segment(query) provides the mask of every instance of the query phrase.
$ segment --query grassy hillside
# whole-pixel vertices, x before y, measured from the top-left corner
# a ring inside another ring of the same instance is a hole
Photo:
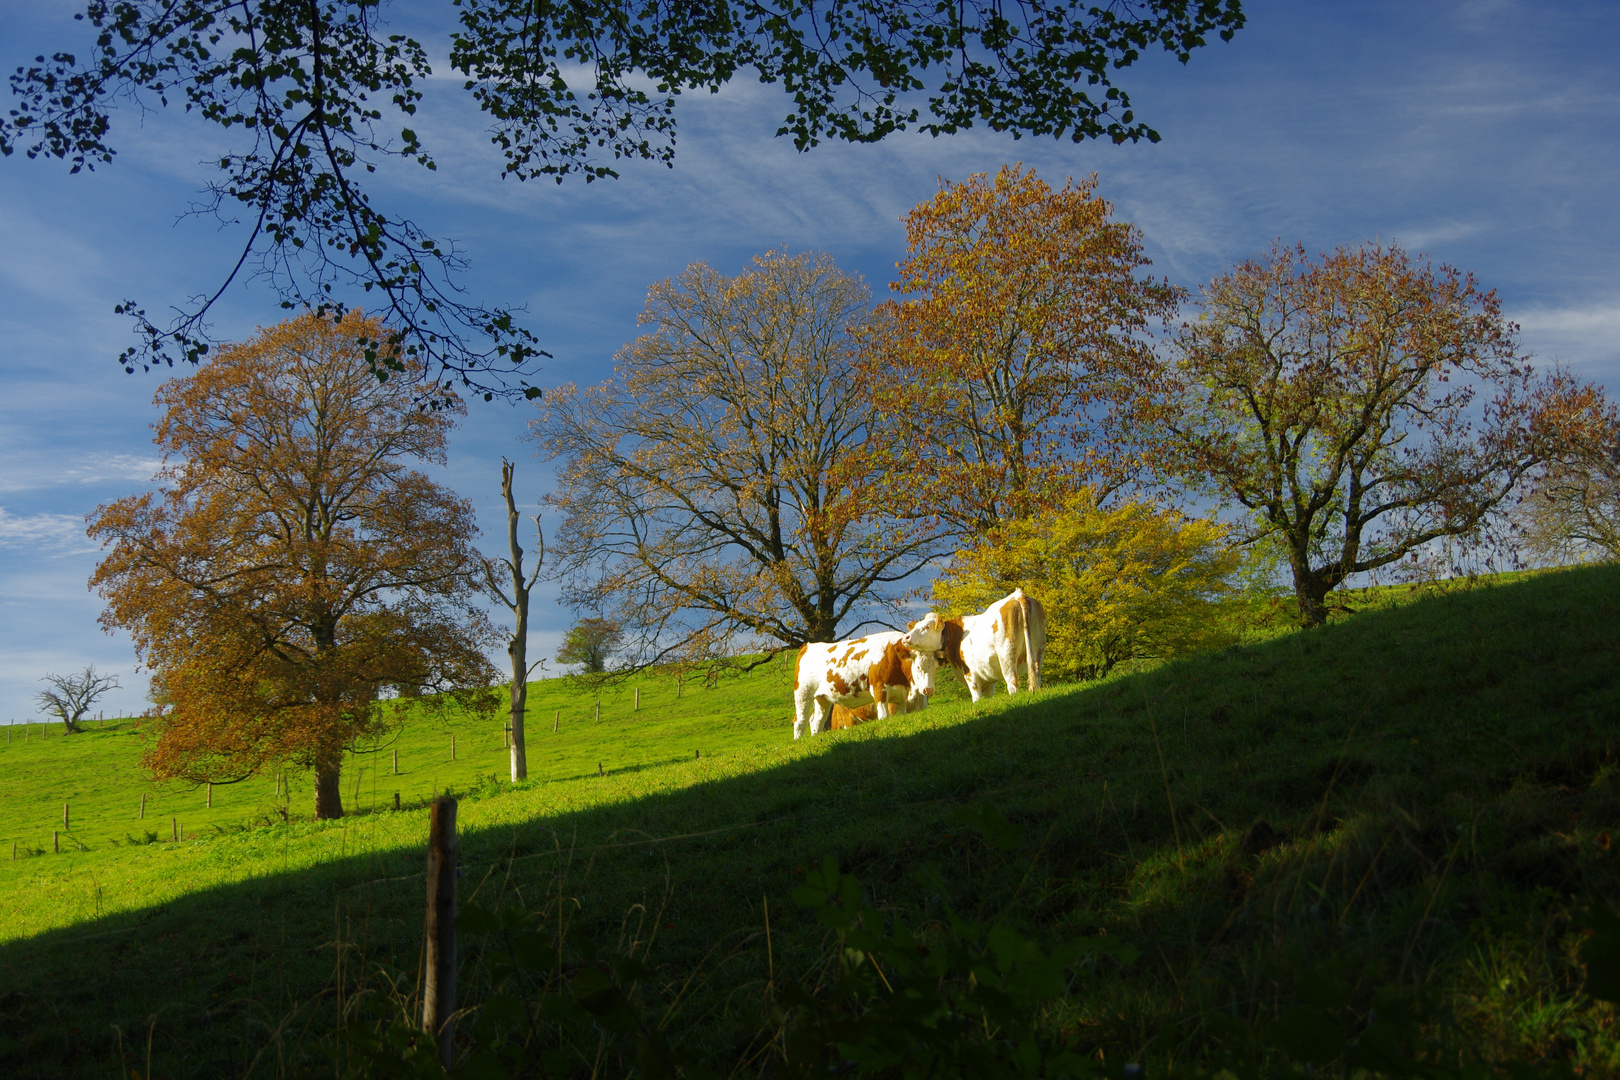
[[[862,879],[877,906],[922,926],[937,915],[941,886],[962,913],[1010,921],[1043,942],[1100,931],[1135,944],[1139,957],[1044,1017],[1087,1049],[1141,1057],[1155,1068],[1200,1061],[1235,1028],[1261,1032],[1309,989],[1333,986],[1335,1014],[1365,1017],[1379,988],[1405,987],[1441,1003],[1471,1044],[1505,1057],[1576,1062],[1593,1076],[1620,1070],[1614,1013],[1584,996],[1576,951],[1584,903],[1620,895],[1611,831],[1620,825],[1614,755],[1620,742],[1620,570],[1594,568],[1441,595],[1109,682],[970,706],[957,698],[925,713],[795,744],[788,729],[786,672],[772,669],[673,701],[673,686],[644,689],[642,715],[605,695],[602,721],[535,733],[534,781],[505,793],[476,781],[503,770],[498,726],[464,762],[448,763],[448,728],[408,726],[400,737],[402,776],[360,780],[362,807],[450,787],[473,793],[462,805],[464,895],[485,904],[567,905],[574,935],[644,957],[657,974],[638,990],[672,1038],[727,1070],[757,1039],[751,1011],[783,973],[809,973],[826,957],[827,936],[787,898],[804,870],[829,853]],[[112,844],[140,791],[129,775],[133,740],[111,725],[103,732],[0,752],[6,813],[47,839],[65,790],[106,812],[105,827],[86,809],[82,852],[0,862],[0,1070],[9,1075],[293,1075],[342,1016],[385,1015],[410,997],[421,932],[421,810],[231,830],[274,811],[269,781],[254,799],[216,791],[214,820],[197,813],[192,843]],[[1018,850],[996,851],[956,813],[987,799],[1023,830]],[[477,1001],[484,946],[469,939],[463,978]],[[557,707],[565,686],[541,686],[536,715]],[[926,863],[942,876],[926,888],[913,871]],[[762,949],[765,905],[771,912],[771,950]],[[609,1046],[603,1075],[625,1071]]]

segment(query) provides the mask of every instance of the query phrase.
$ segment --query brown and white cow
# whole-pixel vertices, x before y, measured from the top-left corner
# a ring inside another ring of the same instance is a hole
[[[902,669],[910,683],[902,697],[897,688],[892,686],[888,687],[889,710],[891,716],[897,711],[903,714],[919,711],[926,708],[934,689],[931,677],[927,689],[919,688],[913,666],[914,661],[927,665],[930,669],[930,677],[939,664],[934,658],[921,658],[907,649],[907,656],[902,661]],[[832,730],[845,730],[877,719],[877,705],[875,701],[866,705],[851,709],[839,704],[832,705],[828,726]]]
[[[918,694],[925,700],[933,691],[938,662],[932,654],[919,655],[902,643],[903,632],[886,631],[839,643],[811,643],[801,647],[798,655],[794,691],[795,713],[794,738],[817,734],[827,726],[828,713],[835,704],[851,709],[873,702],[877,719],[890,715],[896,697],[904,704]]]
[[[1017,588],[1012,594],[991,604],[983,613],[946,619],[932,611],[911,625],[901,641],[906,647],[935,654],[962,674],[974,702],[992,691],[997,679],[1004,680],[1009,695],[1018,691],[1018,665],[1027,665],[1029,691],[1040,689],[1040,667],[1046,640],[1046,615],[1041,603]]]

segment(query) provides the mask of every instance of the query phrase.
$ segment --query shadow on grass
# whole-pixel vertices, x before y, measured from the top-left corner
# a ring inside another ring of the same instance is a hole
[[[1595,568],[1451,594],[1099,685],[993,701],[978,712],[857,728],[820,752],[759,773],[698,782],[682,790],[462,835],[463,896],[577,906],[576,932],[607,943],[651,942],[650,959],[675,994],[670,1032],[711,1046],[718,1062],[745,1038],[731,1005],[776,970],[808,970],[822,953],[823,934],[788,901],[798,873],[830,852],[864,880],[880,908],[918,912],[931,900],[911,871],[936,864],[958,910],[1003,916],[1041,934],[1115,932],[1164,958],[1156,970],[1125,973],[1107,1002],[1077,1002],[1070,1017],[1103,1045],[1196,1054],[1212,1010],[1257,1023],[1307,965],[1342,959],[1351,982],[1448,980],[1472,995],[1511,963],[1548,994],[1578,997],[1580,970],[1557,966],[1560,936],[1522,929],[1557,922],[1582,896],[1620,893],[1607,830],[1620,824],[1612,779],[1620,701],[1620,570]],[[0,946],[0,1071],[10,1077],[291,1075],[310,1065],[311,1043],[368,992],[408,1007],[416,977],[423,900],[422,851],[404,849],[330,861],[305,871],[259,877]],[[956,808],[984,798],[1024,828],[1024,849],[1006,856],[957,823]],[[1571,1039],[1539,1032],[1505,991],[1476,1000],[1491,1039]],[[753,941],[768,903],[773,919],[770,957]]]

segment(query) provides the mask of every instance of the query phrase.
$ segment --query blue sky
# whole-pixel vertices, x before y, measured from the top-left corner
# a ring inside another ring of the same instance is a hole
[[[1095,172],[1118,214],[1142,227],[1155,272],[1190,288],[1279,238],[1317,251],[1379,237],[1475,272],[1502,297],[1527,349],[1620,391],[1620,3],[1272,3],[1252,0],[1247,29],[1198,53],[1187,67],[1153,56],[1120,79],[1164,142],[1131,146],[1020,141],[981,130],[941,139],[904,135],[875,146],[823,146],[803,155],[772,135],[785,104],[774,87],[745,85],[682,100],[676,167],[631,166],[617,182],[563,185],[503,182],[481,120],[440,61],[416,128],[440,162],[439,172],[391,170],[374,197],[460,245],[472,265],[464,283],[482,300],[527,305],[530,324],[555,356],[541,371],[541,385],[606,378],[615,351],[633,336],[647,286],[700,259],[732,274],[765,249],[826,250],[882,294],[904,245],[899,216],[948,180],[1022,160],[1051,182]],[[134,295],[154,311],[215,286],[236,235],[211,221],[179,216],[211,174],[201,162],[218,151],[214,131],[176,114],[119,115],[116,163],[92,175],[68,176],[60,162],[0,160],[0,721],[40,716],[31,701],[41,675],[94,664],[121,673],[125,689],[106,699],[115,712],[143,709],[146,684],[126,638],[99,630],[100,601],[85,586],[98,554],[83,536],[83,518],[99,504],[146,488],[157,459],[150,441],[158,374],[125,375],[112,359],[130,340],[112,305]],[[488,529],[498,526],[500,457],[518,459],[520,491],[532,502],[548,487],[549,473],[520,440],[529,414],[521,407],[473,403],[442,479],[475,502]],[[9,71],[41,52],[82,47],[75,3],[0,1],[0,63]],[[281,317],[271,294],[250,282],[228,294],[213,328],[231,340]],[[548,602],[537,606],[530,654],[550,656],[571,616]],[[443,15],[425,1],[393,7],[399,30],[424,31]]]

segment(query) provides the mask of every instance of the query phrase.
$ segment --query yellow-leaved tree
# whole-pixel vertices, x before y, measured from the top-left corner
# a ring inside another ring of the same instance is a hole
[[[1006,523],[973,548],[960,552],[944,576],[933,583],[937,601],[951,612],[979,610],[1018,586],[1041,599],[1048,612],[1048,638],[1042,674],[1062,679],[1096,679],[1128,660],[1159,658],[1232,643],[1236,634],[1219,610],[1219,602],[1232,592],[1242,557],[1227,541],[1226,527],[1141,501],[1125,501],[1101,509],[1091,488],[1072,493],[1058,509]]]

